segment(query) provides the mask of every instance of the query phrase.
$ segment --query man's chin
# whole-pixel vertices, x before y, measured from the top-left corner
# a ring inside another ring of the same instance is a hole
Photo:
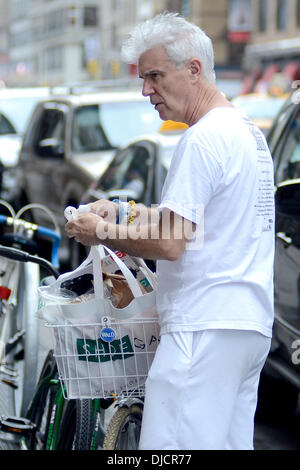
[[[165,121],[172,120],[172,119],[169,114],[162,109],[161,110],[157,110],[157,111],[159,115],[161,120]]]

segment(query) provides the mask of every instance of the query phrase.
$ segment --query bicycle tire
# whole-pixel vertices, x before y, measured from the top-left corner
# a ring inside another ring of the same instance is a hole
[[[86,399],[81,400],[77,399],[68,401],[65,410],[64,410],[61,424],[60,435],[58,445],[58,450],[90,450],[95,419],[92,400]]]
[[[44,450],[47,444],[49,427],[53,408],[57,391],[57,386],[49,383],[42,387],[34,397],[26,416],[32,422],[36,425],[36,430],[27,443],[29,450]],[[53,373],[53,369],[56,365],[53,355],[53,351],[50,351],[45,360],[39,379],[39,384],[48,376]]]
[[[91,445],[92,435],[94,424],[95,419],[93,409],[93,404],[92,400],[86,399],[81,400],[76,400],[76,429],[74,445],[74,450],[89,450]]]
[[[143,410],[141,406],[137,405],[132,405],[119,408],[113,416],[107,428],[103,444],[103,450],[138,450],[138,446],[140,437]]]

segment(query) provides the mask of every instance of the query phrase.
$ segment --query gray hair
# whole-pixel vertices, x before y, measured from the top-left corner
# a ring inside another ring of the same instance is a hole
[[[187,61],[193,58],[197,58],[201,61],[203,69],[203,75],[209,82],[215,82],[216,77],[214,70],[214,53],[211,39],[205,33],[201,28],[189,22],[177,13],[164,12],[136,26],[122,46],[122,56],[124,61],[128,63],[137,64],[140,57],[146,51],[159,45],[163,45],[170,60],[175,64],[178,69],[183,68]]]

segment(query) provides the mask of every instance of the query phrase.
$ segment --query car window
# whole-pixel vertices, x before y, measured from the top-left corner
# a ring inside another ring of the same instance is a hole
[[[281,111],[277,116],[267,136],[268,145],[272,155],[275,151],[281,139],[281,136],[291,117],[295,109],[295,105],[293,103],[289,103],[286,107],[283,107]]]
[[[134,153],[134,147],[129,147],[124,150],[120,151],[116,156],[111,164],[100,180],[100,187],[102,191],[107,191],[113,188],[117,188],[120,189],[125,174],[128,169]]]
[[[100,186],[103,191],[108,191],[112,189],[133,189],[136,193],[139,199],[143,197],[147,186],[148,178],[148,170],[151,165],[151,159],[149,151],[143,146],[131,146],[118,153],[115,159],[101,179]]]
[[[134,155],[126,172],[124,176],[122,183],[122,188],[127,189],[132,189],[136,195],[135,197],[139,200],[144,198],[145,193],[150,191],[149,183],[150,185],[149,177],[149,167],[152,171],[153,166],[151,165],[152,159],[149,153],[149,150],[142,146],[137,146],[135,150]],[[150,174],[152,174],[151,170]]]
[[[82,106],[75,111],[73,123],[71,143],[73,152],[77,153],[111,149],[112,147],[109,143],[100,123],[99,114],[99,105],[91,105],[89,106]]]
[[[299,178],[300,176],[300,112],[299,109],[287,131],[286,136],[284,136],[284,142],[280,149],[280,154],[281,156],[278,168],[276,170],[276,182],[278,183],[285,180]]]
[[[56,144],[64,145],[65,118],[65,114],[62,110],[54,108],[44,109],[44,110],[38,122],[38,126],[37,127],[33,144],[36,152],[39,156],[44,156],[43,152],[39,151],[41,150],[40,142],[52,139],[58,143]]]
[[[0,114],[0,135],[15,134],[16,134],[16,131],[14,127],[10,121],[1,113]]]

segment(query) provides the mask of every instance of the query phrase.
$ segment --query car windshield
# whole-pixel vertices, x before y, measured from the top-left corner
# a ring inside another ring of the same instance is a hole
[[[262,119],[272,119],[274,118],[285,101],[285,98],[281,98],[271,97],[267,99],[245,99],[242,97],[238,97],[232,100],[232,104],[243,111],[249,118]]]
[[[34,107],[38,101],[40,101],[44,96],[29,96],[7,97],[0,95],[0,110],[9,120],[15,128],[17,133],[23,134],[25,130]]]
[[[135,102],[128,102],[110,103],[102,104],[100,109],[101,121],[103,123],[103,127],[108,139],[114,147],[119,147],[126,143],[126,141],[138,135],[155,132],[158,131],[162,123],[157,112],[150,103],[149,101],[139,101]]]

